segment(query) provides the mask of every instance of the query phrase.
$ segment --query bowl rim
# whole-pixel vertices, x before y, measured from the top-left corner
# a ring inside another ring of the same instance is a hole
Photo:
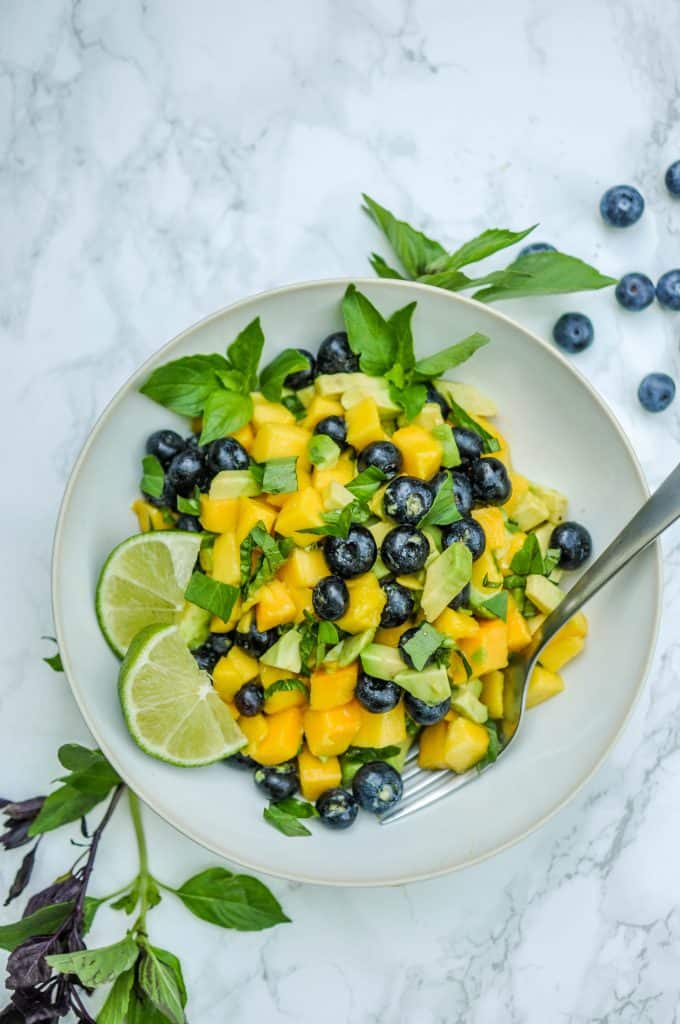
[[[218,857],[265,876],[314,885],[324,885],[342,888],[379,888],[425,881],[452,874],[481,863],[513,847],[544,826],[571,802],[600,769],[622,736],[638,703],[651,667],[657,646],[662,612],[663,566],[660,542],[655,541],[655,583],[653,628],[642,670],[639,675],[632,700],[618,728],[596,761],[576,782],[570,792],[527,828],[494,848],[467,858],[456,864],[429,871],[408,874],[386,881],[363,879],[310,878],[303,873],[272,870],[253,859],[248,860],[225,853],[219,846],[193,834],[190,828],[177,824],[155,805],[153,795],[146,792],[142,779],[131,785],[125,768],[100,735],[96,722],[87,709],[84,693],[75,681],[75,675],[65,643],[57,581],[57,569],[60,564],[64,525],[75,483],[95,438],[128,393],[134,380],[199,328],[225,315],[273,296],[332,287],[345,288],[352,284],[358,287],[379,284],[390,289],[444,296],[453,303],[471,306],[520,331],[564,366],[575,376],[611,423],[626,450],[644,493],[648,498],[650,491],[636,452],[613,411],[580,370],[555,347],[508,315],[466,296],[414,281],[366,277],[344,276],[298,282],[258,292],[229,304],[196,321],[154,351],[126,379],[103,409],[91,428],[71,469],[61,501],[54,531],[51,565],[51,598],[55,633],[65,675],[79,710],[95,741],[122,779],[146,805],[178,832]]]

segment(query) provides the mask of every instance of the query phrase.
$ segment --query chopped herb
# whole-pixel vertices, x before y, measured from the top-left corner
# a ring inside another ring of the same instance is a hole
[[[433,437],[440,442],[443,451],[442,460],[442,466],[445,468],[453,468],[461,464],[461,459],[458,448],[453,433],[452,427],[448,424],[440,424],[433,427],[432,432]]]
[[[313,435],[308,444],[308,454],[310,462],[321,469],[329,469],[336,465],[341,453],[340,447],[329,436],[322,434]]]
[[[241,584],[244,598],[249,599],[264,585],[272,579],[285,562],[294,546],[292,539],[284,538],[278,541],[270,536],[263,523],[259,521],[252,529],[241,545],[240,552]],[[255,548],[259,548],[262,553],[251,579],[251,572],[250,563],[252,559],[252,553]]]
[[[482,581],[482,586],[489,589],[499,589],[503,586],[502,582],[490,580],[488,573],[485,574]]]
[[[143,474],[140,484],[140,490],[145,494],[155,498],[160,498],[163,493],[165,481],[165,472],[158,458],[154,455],[145,455],[142,459]]]
[[[431,507],[418,523],[418,527],[421,531],[424,527],[434,525],[444,526],[461,519],[461,515],[457,508],[451,474],[445,470],[445,477],[438,490]]]
[[[401,752],[400,746],[391,745],[380,748],[360,747],[350,746],[343,757],[359,764],[365,764],[376,760],[383,761],[398,756]]]
[[[508,602],[508,591],[504,591],[495,595],[483,603],[482,607],[494,616],[505,621],[507,620]]]
[[[404,652],[409,656],[413,664],[414,669],[418,671],[422,670],[435,652],[442,646],[447,638],[432,626],[427,623],[423,623],[403,647]]]
[[[308,368],[308,359],[297,350],[288,348],[284,350],[260,372],[260,389],[265,398],[272,402],[281,402],[281,394],[285,378],[290,374]]]
[[[353,523],[364,524],[371,516],[371,510],[362,502],[355,500],[341,509],[331,510],[323,515],[324,526],[305,529],[305,533],[346,538]]]
[[[201,509],[200,498],[201,493],[198,487],[196,486],[191,497],[187,498],[177,495],[177,508],[180,513],[196,516],[200,514]]]
[[[486,721],[485,727],[489,735],[489,744],[485,755],[476,765],[477,770],[481,771],[490,764],[496,761],[501,749],[501,743],[498,734],[498,730],[494,721]]]
[[[261,487],[263,491],[270,494],[291,493],[297,490],[298,484],[296,470],[297,457],[287,457],[269,460],[265,463]]]
[[[298,394],[290,394],[281,398],[281,402],[295,417],[297,421],[303,419],[306,415],[307,410],[297,395]]]
[[[230,617],[239,594],[238,588],[218,581],[200,572],[194,572],[184,595],[186,600],[210,612],[224,621],[228,621]]]
[[[377,467],[370,466],[361,472],[351,481],[345,485],[347,490],[357,499],[361,502],[366,502],[373,496],[387,478],[384,472]]]
[[[302,837],[311,835],[310,830],[298,820],[298,816],[292,814],[284,809],[277,803],[273,803],[263,809],[263,817],[266,822],[286,836],[291,837]]]
[[[487,453],[492,453],[500,450],[500,445],[497,439],[484,428],[475,420],[459,405],[451,398],[449,397],[448,401],[457,425],[474,431],[481,437],[484,443],[484,448]]]
[[[265,700],[278,692],[291,692],[298,691],[307,696],[309,692],[309,688],[305,683],[298,679],[292,678],[287,679],[281,679],[276,681],[265,688],[264,692]]]
[[[474,333],[457,343],[436,353],[432,356],[417,361],[415,365],[416,376],[430,380],[442,377],[447,370],[455,367],[466,361],[480,348],[489,343],[490,338],[480,333]]]

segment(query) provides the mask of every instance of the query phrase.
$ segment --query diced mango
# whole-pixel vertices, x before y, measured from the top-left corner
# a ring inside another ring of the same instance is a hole
[[[203,417],[199,415],[191,417],[190,424],[192,433],[199,436],[202,431],[203,425]]]
[[[440,721],[434,725],[425,727],[419,737],[419,748],[418,763],[420,768],[427,770],[445,770],[448,766],[445,755],[448,726],[447,721]],[[453,718],[457,717],[454,712]]]
[[[355,475],[355,464],[351,459],[348,454],[344,453],[338,460],[335,466],[329,469],[322,469],[318,467],[314,467],[312,471],[312,485],[322,493],[331,483],[337,483],[344,486],[352,480]]]
[[[386,596],[377,579],[372,573],[367,573],[346,582],[349,593],[349,604],[348,611],[338,621],[338,627],[350,633],[357,633],[372,629],[377,629],[386,600]]]
[[[217,533],[228,533],[235,531],[238,513],[238,499],[212,499],[206,494],[200,494],[200,523],[206,530]]]
[[[524,532],[520,531],[507,535],[506,540],[502,547],[496,549],[495,556],[498,567],[504,576],[511,573],[511,564],[514,557],[522,548],[527,536]]]
[[[319,580],[330,573],[322,549],[310,549],[294,548],[283,567],[279,570],[278,577],[290,587],[314,587]]]
[[[227,708],[232,717],[235,721],[239,719],[240,714],[236,706],[233,702],[225,702]]]
[[[267,717],[267,732],[264,738],[257,742],[254,757],[260,764],[269,766],[282,763],[296,757],[301,746],[303,735],[303,710],[299,707],[292,707]]]
[[[345,752],[353,741],[362,724],[361,706],[355,699],[347,704],[324,711],[308,709],[304,712],[304,730],[309,749],[316,757],[337,756]]]
[[[521,499],[525,496],[529,488],[529,480],[521,474],[511,470],[509,476],[512,488],[511,496],[503,507],[507,514],[511,517]]]
[[[280,625],[293,622],[297,615],[297,607],[289,588],[285,583],[278,579],[274,579],[258,590],[258,602],[256,608],[256,617],[257,629],[262,632]]]
[[[172,519],[166,520],[163,510],[155,507],[149,503],[137,498],[132,504],[131,508],[136,514],[141,532],[148,532],[168,529],[172,528],[173,524]]]
[[[482,677],[482,689],[480,699],[486,706],[488,710],[490,719],[501,719],[503,716],[503,700],[504,676],[501,671],[496,670]]]
[[[295,424],[265,423],[257,432],[252,448],[251,455],[258,462],[265,462],[272,459],[286,457],[301,456],[306,450],[311,434],[308,430]]]
[[[288,690],[277,690],[270,695],[265,697],[265,710],[266,714],[271,715],[278,713],[292,707],[305,707],[309,704],[307,697],[303,690],[296,688]]]
[[[344,416],[344,410],[339,400],[320,395],[315,393],[307,409],[305,418],[302,422],[307,429],[312,430],[323,419],[329,416]]]
[[[412,624],[408,621],[399,626],[388,628],[382,628],[377,631],[374,639],[376,643],[382,644],[387,646],[396,647],[401,636]]]
[[[290,589],[290,593],[296,607],[296,613],[295,622],[298,623],[304,621],[306,612],[312,613],[313,609],[312,588],[306,587],[295,587]]]
[[[318,491],[312,487],[307,487],[291,495],[279,513],[275,523],[277,532],[286,537],[292,537],[298,545],[302,546],[313,543],[319,539],[316,535],[304,533],[305,529],[320,527],[323,522],[322,516],[323,512],[322,498]]]
[[[359,705],[360,717],[360,727],[354,736],[352,742],[354,746],[369,747],[378,749],[386,746],[397,745],[403,742],[406,737],[406,727],[403,701],[394,708],[384,713],[372,713]]]
[[[293,413],[280,403],[268,401],[263,395],[258,392],[253,392],[251,396],[253,403],[253,408],[252,423],[257,431],[266,423],[277,424],[295,424],[295,418]]]
[[[353,698],[358,676],[358,663],[354,662],[345,667],[330,666],[326,669],[318,669],[313,672],[310,679],[310,707],[315,710],[326,710],[349,703]]]
[[[479,623],[471,616],[450,608],[446,608],[438,617],[433,624],[438,631],[455,640],[473,636],[479,631]]]
[[[243,541],[257,523],[261,521],[270,533],[277,518],[277,513],[271,506],[261,499],[255,498],[242,497],[237,499],[238,505],[238,518],[236,528],[236,538],[239,544]]]
[[[553,673],[557,673],[565,665],[581,652],[585,643],[584,638],[579,636],[563,636],[557,635],[549,642],[540,654],[538,659],[541,665]]]
[[[232,613],[228,621],[225,621],[216,616],[211,619],[210,630],[212,632],[222,633],[229,632],[235,628],[242,614],[242,603],[240,598],[238,598],[232,610]]]
[[[499,591],[503,578],[501,573],[497,566],[493,555],[487,546],[481,556],[477,558],[472,567],[472,576],[471,581],[476,590],[483,594],[491,596]]]
[[[254,430],[249,422],[231,435],[246,449],[247,453],[251,451],[255,436]]]
[[[242,723],[239,727],[248,740],[248,745],[240,751],[250,758],[255,758],[258,745],[266,737],[268,729],[267,718],[262,714],[249,717],[244,717],[239,721]]]
[[[555,696],[564,690],[564,683],[561,676],[539,665],[534,668],[529,681],[526,700],[526,707],[531,708]]]
[[[461,685],[468,681],[468,673],[459,652],[452,650],[451,653],[450,662],[448,671],[451,682],[455,685]]]
[[[313,802],[326,790],[339,786],[341,781],[341,767],[338,759],[335,755],[322,760],[313,755],[306,745],[298,756],[298,769],[301,792],[304,799]]]
[[[381,423],[377,404],[373,398],[367,397],[346,411],[347,433],[347,441],[359,451],[371,442],[385,439],[386,435]]]
[[[508,652],[513,653],[522,650],[531,641],[531,632],[527,621],[518,610],[516,603],[510,594],[508,597],[508,607],[506,624],[507,626],[507,632]]]
[[[440,469],[443,452],[441,443],[433,437],[431,433],[418,425],[411,424],[394,432],[391,439],[401,452],[403,461],[403,472],[421,479],[428,479]]]
[[[497,669],[504,668],[508,662],[508,648],[506,623],[499,619],[480,622],[478,631],[473,637],[463,638],[458,642],[461,649],[469,663],[475,676],[480,676]]]
[[[445,760],[448,766],[454,771],[462,774],[471,768],[486,754],[490,739],[488,731],[485,727],[463,717],[459,717],[447,724],[447,732],[445,744]]]
[[[234,646],[227,654],[219,659],[213,671],[213,682],[216,690],[221,698],[226,701],[231,701],[241,686],[257,677],[259,668],[257,660],[248,655],[238,647]]]
[[[584,637],[588,636],[589,627],[587,618],[583,612],[578,612],[563,628],[558,635],[562,636],[569,635]]]
[[[473,510],[471,514],[474,519],[481,525],[484,530],[486,538],[486,546],[488,550],[493,551],[503,546],[505,542],[506,538],[505,522],[501,510],[496,507],[486,507]]]
[[[220,534],[215,540],[212,551],[212,577],[220,582],[234,586],[238,586],[240,582],[240,549],[234,532]]]

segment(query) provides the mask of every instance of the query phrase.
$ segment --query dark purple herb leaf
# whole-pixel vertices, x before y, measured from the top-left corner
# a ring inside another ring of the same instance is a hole
[[[75,901],[78,897],[83,883],[75,876],[70,873],[49,886],[34,894],[29,900],[24,911],[24,918],[32,915],[42,908],[51,905]]]
[[[74,908],[73,902],[65,902],[41,907],[40,909],[16,922],[0,927],[0,947],[10,952],[30,938],[37,935],[48,935],[61,926],[70,915]]]
[[[24,890],[30,881],[35,862],[35,857],[39,843],[39,839],[32,849],[25,855],[10,887],[7,898],[4,904],[6,906],[14,899],[18,897]]]
[[[15,949],[8,957],[6,986],[8,989],[29,988],[40,985],[48,981],[52,973],[44,958],[55,941],[53,935],[32,937]]]

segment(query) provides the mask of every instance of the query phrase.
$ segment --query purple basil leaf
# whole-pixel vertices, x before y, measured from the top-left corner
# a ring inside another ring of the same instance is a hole
[[[44,958],[45,954],[51,951],[54,941],[53,936],[38,936],[29,939],[14,950],[10,955],[7,962],[7,971],[6,988],[11,989],[27,989],[39,986],[48,981],[52,974],[52,970]]]
[[[23,820],[10,819],[7,830],[0,837],[0,842],[6,851],[18,848],[30,842],[32,837],[28,835],[29,829],[32,823],[32,820]]]
[[[12,996],[13,1003],[22,1014],[25,1024],[56,1024],[60,1017],[68,1012],[69,1007],[68,998],[60,993],[57,994],[57,998],[53,1003],[50,993],[37,990],[25,990],[19,989]]]
[[[75,901],[79,895],[82,883],[78,878],[69,874],[65,879],[60,880],[33,895],[28,901],[22,917],[27,917],[43,907],[56,903]]]
[[[23,1015],[20,1011],[10,1004],[0,1012],[0,1024],[25,1024],[25,1019]]]
[[[30,880],[34,866],[38,843],[36,843],[32,849],[25,855],[9,890],[9,892],[4,904],[6,906],[23,892]]]
[[[25,820],[31,820],[36,817],[43,805],[45,800],[45,796],[40,796],[17,802],[11,802],[4,805],[2,812],[8,819]]]

